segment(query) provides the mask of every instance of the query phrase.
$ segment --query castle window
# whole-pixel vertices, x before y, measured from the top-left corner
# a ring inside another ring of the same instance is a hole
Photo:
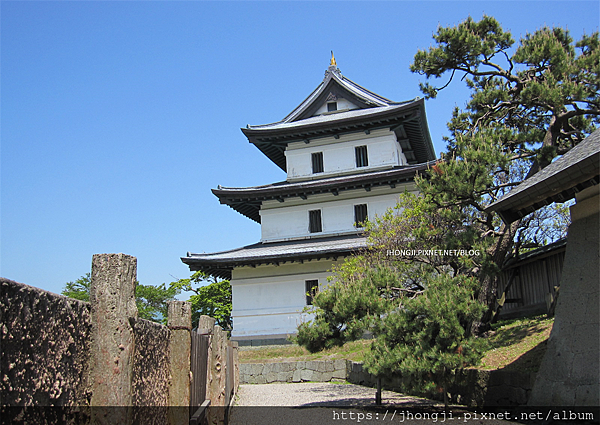
[[[327,102],[327,106],[328,112],[338,111],[337,110],[337,102],[329,102],[328,104]]]
[[[364,227],[364,223],[366,222],[368,218],[367,213],[367,205],[365,204],[357,204],[359,205],[354,205],[354,207],[355,227],[360,228]]]
[[[311,233],[315,233],[322,232],[321,210],[312,210],[310,211],[309,212],[309,232]]]
[[[313,298],[318,290],[318,280],[306,280],[305,283],[306,305],[312,305]]]
[[[323,162],[323,152],[319,152],[315,153],[312,153],[312,169],[313,173],[321,173],[324,171]]]
[[[356,166],[359,167],[364,167],[368,166],[367,146],[356,146],[355,148]]]

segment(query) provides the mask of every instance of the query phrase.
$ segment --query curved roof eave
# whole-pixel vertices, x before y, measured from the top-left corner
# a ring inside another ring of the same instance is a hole
[[[290,241],[267,243],[258,243],[226,251],[203,254],[193,254],[188,252],[186,257],[181,257],[181,261],[190,267],[191,271],[201,270],[213,276],[227,279],[231,279],[231,271],[236,267],[270,264],[278,265],[289,262],[299,262],[323,259],[335,259],[350,255],[367,246],[366,236],[357,234],[355,235],[339,236]]]
[[[415,150],[420,151],[414,163],[424,162],[434,159],[435,154],[426,119],[424,99],[418,98],[407,103],[382,107],[349,111],[328,115],[324,115],[290,123],[277,123],[261,128],[245,128],[241,129],[250,142],[254,145],[283,171],[287,171],[286,161],[284,151],[290,142],[307,141],[328,137],[338,137],[342,135],[380,128],[390,128],[409,125],[412,129],[408,137]]]
[[[335,194],[343,191],[364,188],[370,190],[371,187],[390,185],[394,187],[398,184],[413,181],[417,173],[426,171],[433,161],[411,166],[398,167],[387,170],[344,176],[339,176],[291,183],[287,182],[280,182],[262,186],[239,188],[220,187],[216,189],[212,189],[212,193],[219,198],[220,203],[227,205],[241,214],[255,221],[260,223],[260,205],[266,200],[277,200],[283,203],[287,198],[298,197],[305,198],[311,195],[330,192]]]

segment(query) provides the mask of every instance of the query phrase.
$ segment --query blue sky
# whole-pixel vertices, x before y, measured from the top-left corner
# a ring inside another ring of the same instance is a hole
[[[259,241],[260,226],[218,202],[209,189],[218,186],[252,186],[284,180],[286,175],[246,140],[239,129],[247,124],[262,124],[278,121],[300,103],[321,81],[333,50],[343,75],[385,97],[398,101],[419,97],[418,83],[423,78],[407,70],[416,51],[430,46],[437,26],[455,25],[470,15],[479,20],[483,13],[496,17],[516,39],[545,25],[567,27],[575,38],[598,29],[600,11],[598,1],[470,2],[194,2],[1,2],[1,276],[59,293],[66,282],[89,272],[94,253],[123,252],[138,257],[138,281],[155,285],[191,274],[179,258],[188,252],[210,252],[230,249]],[[431,134],[438,154],[444,147],[442,140],[453,106],[465,104],[467,92],[459,81],[426,105]]]

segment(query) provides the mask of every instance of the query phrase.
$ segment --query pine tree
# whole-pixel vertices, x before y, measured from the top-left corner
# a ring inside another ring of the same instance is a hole
[[[427,98],[433,98],[459,75],[471,90],[471,96],[463,111],[457,107],[448,126],[447,150],[437,163],[416,179],[421,195],[404,194],[396,208],[366,225],[370,249],[336,267],[331,284],[314,296],[311,320],[298,326],[297,342],[313,352],[359,338],[366,330],[375,336],[365,362],[368,371],[377,375],[402,374],[407,389],[447,388],[457,370],[477,363],[481,355],[481,339],[474,336],[484,331],[495,313],[497,290],[496,276],[509,257],[518,256],[520,250],[564,235],[564,229],[556,229],[565,217],[554,214],[565,210],[561,207],[547,207],[524,219],[507,225],[485,207],[588,136],[600,122],[600,50],[598,33],[584,36],[575,44],[568,31],[560,28],[543,28],[523,37],[515,49],[513,37],[493,18],[485,16],[478,23],[469,18],[455,27],[439,28],[434,36],[435,46],[416,54],[411,69],[431,79],[450,74],[449,80],[441,89],[425,83],[420,86]]]
[[[432,80],[450,74],[448,81],[440,89],[427,82],[420,86],[426,97],[433,98],[459,75],[471,90],[471,97],[464,110],[456,108],[448,125],[451,135],[447,140],[448,150],[430,171],[427,181],[420,182],[419,186],[429,205],[445,209],[461,209],[468,217],[469,228],[481,238],[491,238],[487,251],[493,268],[476,270],[482,284],[478,298],[490,307],[480,323],[480,331],[492,319],[497,291],[497,283],[492,270],[500,270],[510,256],[518,255],[520,247],[547,242],[553,223],[544,223],[544,217],[551,217],[560,207],[550,207],[535,214],[530,218],[505,225],[493,213],[485,211],[486,206],[528,177],[549,164],[557,156],[565,153],[592,132],[599,123],[600,109],[600,53],[598,32],[584,36],[575,43],[566,29],[545,27],[523,37],[515,49],[513,37],[492,17],[484,16],[478,23],[469,18],[455,27],[438,29],[434,35],[435,45],[416,54],[410,69]],[[530,229],[541,224],[543,230]]]

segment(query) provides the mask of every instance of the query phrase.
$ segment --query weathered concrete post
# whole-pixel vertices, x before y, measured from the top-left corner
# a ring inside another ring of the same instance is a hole
[[[137,317],[138,313],[135,301],[135,287],[137,272],[137,261],[135,257],[121,254],[97,254],[93,256],[90,296],[92,327],[91,336],[90,372],[92,392],[91,406],[132,406],[132,373],[134,348],[134,335],[128,317]],[[131,424],[132,414],[131,409],[113,409],[92,409],[92,423],[103,424]]]
[[[219,325],[215,325],[211,343],[211,351],[209,359],[209,373],[207,397],[211,400],[211,406],[217,406],[221,407],[225,406],[226,369],[227,367],[227,334]],[[209,417],[209,424],[223,424],[225,419],[224,413],[224,409],[214,409],[212,413]]]
[[[170,353],[171,385],[169,389],[169,406],[173,407],[175,406],[186,407],[186,409],[169,409],[169,423],[173,425],[186,423],[189,419],[190,391],[190,367],[191,345],[191,303],[183,301],[172,301],[168,303],[168,326],[171,332],[170,337]]]

